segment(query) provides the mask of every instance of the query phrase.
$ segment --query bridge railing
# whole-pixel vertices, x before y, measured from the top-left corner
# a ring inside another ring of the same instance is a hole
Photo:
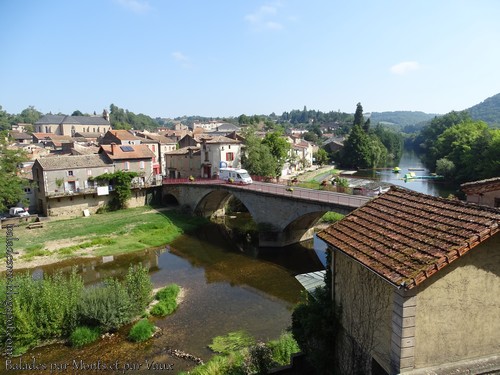
[[[272,194],[286,196],[315,201],[344,205],[352,207],[358,207],[369,201],[371,197],[326,191],[295,187],[291,188],[284,185],[257,182],[251,185],[243,186],[241,188],[256,190]]]
[[[251,184],[246,185],[230,183],[226,181],[217,179],[199,178],[192,180],[188,178],[164,178],[162,182],[166,185],[173,184],[226,185],[236,188],[271,194],[303,199],[312,201],[329,203],[353,207],[359,207],[367,202],[372,198],[364,196],[348,194],[321,190],[317,190],[297,187],[292,187],[284,185],[264,182],[260,182],[256,181]]]

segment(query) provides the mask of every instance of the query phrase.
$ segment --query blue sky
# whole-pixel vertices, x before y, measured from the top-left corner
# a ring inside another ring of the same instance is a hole
[[[0,104],[8,113],[17,113],[32,104],[42,112],[100,112],[111,104],[154,117],[173,117],[185,115],[232,116],[276,113],[303,108],[354,113],[358,101],[362,103],[365,112],[407,110],[441,113],[468,108],[500,92],[500,1],[496,0],[373,0],[340,1],[336,0],[279,0],[275,1],[229,0],[0,0]]]

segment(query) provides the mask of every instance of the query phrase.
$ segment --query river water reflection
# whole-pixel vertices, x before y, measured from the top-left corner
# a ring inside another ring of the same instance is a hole
[[[149,268],[154,287],[159,287],[172,283],[178,283],[185,291],[184,299],[175,313],[163,319],[155,319],[154,323],[163,329],[163,335],[142,344],[129,343],[125,339],[129,326],[110,338],[106,338],[83,349],[73,349],[61,344],[56,344],[33,350],[23,356],[21,360],[32,361],[32,356],[40,363],[50,363],[54,362],[72,364],[74,360],[95,363],[99,360],[109,363],[113,362],[142,364],[141,371],[153,373],[144,369],[146,359],[174,364],[175,371],[195,367],[192,362],[176,359],[165,352],[170,348],[179,349],[206,360],[212,355],[207,346],[215,336],[242,329],[246,330],[258,340],[276,339],[291,323],[292,308],[298,302],[303,289],[293,276],[299,273],[317,271],[324,267],[313,248],[311,242],[280,249],[259,249],[252,255],[242,252],[222,235],[218,226],[214,224],[208,224],[193,235],[184,235],[166,248],[112,257],[80,260],[76,266],[87,284],[94,284],[108,277],[123,277],[130,264],[141,263]],[[32,272],[39,277],[44,273],[51,273],[58,269],[69,272],[75,264],[67,263],[43,267]],[[134,370],[127,373],[138,373]]]

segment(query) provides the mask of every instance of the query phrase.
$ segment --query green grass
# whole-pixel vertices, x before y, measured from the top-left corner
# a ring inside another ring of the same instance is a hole
[[[59,249],[58,254],[67,256],[78,250],[97,247],[93,253],[97,256],[110,255],[136,251],[152,247],[162,246],[170,242],[183,233],[191,231],[207,221],[203,218],[189,216],[173,211],[156,212],[150,206],[141,207],[109,212],[88,217],[81,217],[65,220],[47,222],[43,229],[37,230],[37,236],[25,228],[17,227],[14,234],[19,240],[14,245],[14,250],[26,250],[29,257],[45,254],[41,253],[49,241],[68,239],[68,233],[72,233],[70,238],[76,238],[74,245]],[[1,249],[0,257],[5,255],[5,249]]]

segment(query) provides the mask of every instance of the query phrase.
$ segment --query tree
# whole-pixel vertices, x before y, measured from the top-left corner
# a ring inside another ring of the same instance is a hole
[[[274,177],[277,165],[269,147],[263,144],[260,139],[255,136],[255,127],[251,126],[246,130],[244,135],[245,139],[245,152],[242,157],[242,165],[250,174],[259,176]]]
[[[84,115],[81,111],[77,110],[76,110],[70,115],[73,116],[84,116]]]
[[[276,163],[276,165],[274,177],[279,177],[286,161],[287,156],[290,149],[290,144],[282,136],[282,132],[278,131],[275,131],[271,133],[267,133],[262,142],[262,144],[266,145],[270,150],[272,156]]]
[[[11,126],[10,116],[6,111],[2,109],[2,106],[0,106],[0,131],[6,130],[10,130],[11,128],[10,124]]]
[[[304,140],[317,144],[319,140],[319,139],[316,133],[310,131],[304,134]]]
[[[111,203],[113,209],[119,209],[126,208],[127,201],[131,196],[131,183],[132,179],[138,176],[138,173],[120,170],[113,173],[107,173],[100,175],[94,178],[99,182],[106,181],[110,181],[114,187],[116,195],[115,199]]]
[[[313,158],[314,157],[317,164],[322,165],[327,164],[329,160],[329,158],[328,154],[325,149],[319,148],[318,151],[313,154]]]
[[[352,130],[344,144],[344,146],[340,153],[340,161],[343,165],[351,167],[364,168],[372,167],[372,162],[371,141],[368,135],[367,135],[359,124],[353,126]]]
[[[445,158],[442,158],[436,161],[436,173],[443,176],[448,179],[452,178],[455,172],[455,166],[453,162]]]
[[[17,166],[20,162],[28,160],[24,152],[16,150],[8,150],[5,138],[7,136],[6,131],[0,133],[0,211],[5,211],[10,207],[19,203],[24,195],[24,186],[28,182],[17,175]]]
[[[12,123],[22,123],[33,124],[39,120],[42,115],[42,113],[37,110],[34,106],[29,106],[29,107],[25,109],[18,115],[13,119]]]
[[[358,102],[356,106],[356,111],[355,111],[353,124],[354,126],[356,125],[363,126],[364,122],[363,112],[363,108],[361,104],[361,103]]]

